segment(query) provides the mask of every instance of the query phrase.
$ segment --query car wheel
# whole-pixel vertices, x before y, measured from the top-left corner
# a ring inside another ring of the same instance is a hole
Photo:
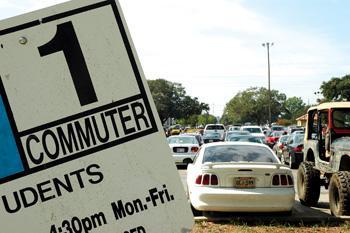
[[[304,162],[300,164],[297,175],[297,188],[299,199],[301,203],[302,204],[308,206],[315,206],[317,203],[319,199],[320,195],[320,172],[317,170],[313,168],[313,163],[309,162]]]
[[[190,163],[194,162],[192,160],[192,159],[187,158],[183,160],[183,163],[187,165],[186,166]]]
[[[329,200],[330,208],[332,215],[339,217],[340,216],[345,215],[349,215],[350,213],[350,172],[346,171],[342,171],[332,175],[332,176],[329,187]]]

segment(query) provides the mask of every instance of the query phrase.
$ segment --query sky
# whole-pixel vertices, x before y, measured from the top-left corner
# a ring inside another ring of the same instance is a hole
[[[209,104],[211,114],[221,116],[225,106],[237,93],[251,87],[268,87],[267,66],[267,49],[261,45],[265,42],[275,43],[270,49],[271,79],[271,88],[285,94],[289,97],[301,97],[306,104],[314,104],[319,96],[315,95],[323,81],[327,81],[334,77],[342,77],[350,72],[350,36],[348,24],[350,20],[350,1],[343,0],[198,0],[119,0],[143,69],[147,79],[156,79],[160,78],[180,83],[185,87],[187,93],[193,97],[198,97],[200,101]],[[34,10],[59,3],[65,0],[0,0],[0,20]]]

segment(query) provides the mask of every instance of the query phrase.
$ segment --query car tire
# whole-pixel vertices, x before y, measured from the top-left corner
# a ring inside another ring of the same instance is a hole
[[[320,195],[320,172],[317,170],[313,168],[314,164],[310,162],[304,162],[300,164],[297,174],[297,186],[298,196],[301,203],[302,204],[306,206],[313,206],[317,205]]]
[[[192,159],[187,158],[183,160],[183,162],[186,166],[186,168],[189,163],[193,163]]]
[[[344,215],[350,215],[350,172],[346,171],[342,171],[332,175],[329,186],[329,204],[330,206],[331,214],[338,217]]]

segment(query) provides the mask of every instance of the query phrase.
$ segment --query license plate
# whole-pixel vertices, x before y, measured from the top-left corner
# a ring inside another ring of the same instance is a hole
[[[255,178],[253,177],[238,177],[234,179],[234,187],[239,188],[255,188]]]
[[[177,152],[182,153],[186,152],[185,151],[185,149],[183,148],[179,148],[178,147]]]
[[[215,140],[209,140],[209,142],[213,142]]]

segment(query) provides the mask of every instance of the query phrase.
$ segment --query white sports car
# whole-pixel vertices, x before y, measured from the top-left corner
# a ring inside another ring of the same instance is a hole
[[[195,156],[200,147],[198,141],[195,136],[186,136],[181,135],[177,136],[171,136],[167,138],[170,147],[172,152],[172,154],[176,164],[187,164],[192,163]]]
[[[292,171],[287,167],[281,164],[277,157],[269,147],[263,144],[244,142],[217,142],[203,145],[197,155],[193,164],[190,164],[187,169],[187,182],[189,198],[192,206],[195,210],[204,211],[245,212],[291,212],[294,202],[295,195]]]

